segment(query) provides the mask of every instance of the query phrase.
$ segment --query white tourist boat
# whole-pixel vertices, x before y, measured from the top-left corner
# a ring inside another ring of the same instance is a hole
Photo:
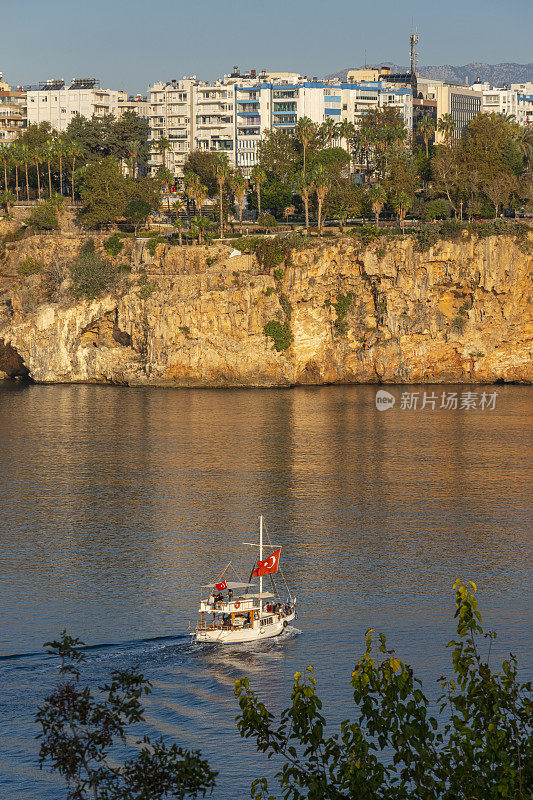
[[[278,593],[272,576],[279,571],[284,579],[279,563],[281,546],[272,554],[263,560],[263,535],[264,531],[263,518],[259,519],[259,544],[243,543],[246,545],[259,548],[259,557],[248,582],[226,580],[225,575],[230,567],[231,562],[215,582],[202,587],[199,612],[200,617],[197,626],[191,633],[194,641],[211,643],[234,644],[267,639],[280,635],[290,622],[296,618],[295,604],[297,599],[292,596],[287,586],[287,596],[283,601]],[[263,578],[266,574],[270,577],[273,591],[263,591]],[[259,584],[250,582],[253,577],[259,577]]]

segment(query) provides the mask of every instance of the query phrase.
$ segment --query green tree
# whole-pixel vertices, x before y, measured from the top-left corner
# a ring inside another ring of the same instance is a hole
[[[376,227],[379,228],[379,216],[384,207],[387,197],[386,191],[380,185],[375,185],[368,190],[368,198],[371,205],[372,211],[375,215],[376,221]]]
[[[262,214],[266,208],[273,214],[282,214],[284,208],[288,205],[292,204],[293,196],[291,186],[276,179],[274,175],[270,173],[260,193],[261,199]],[[250,192],[248,200],[250,207],[258,209],[258,196],[256,192]]]
[[[317,124],[307,117],[304,116],[299,119],[295,127],[295,137],[302,147],[303,153],[303,172],[306,173],[306,155],[309,145],[319,137],[319,129]]]
[[[88,228],[106,227],[115,223],[123,215],[127,200],[127,181],[115,159],[111,157],[106,157],[100,161],[88,165],[85,171],[81,193],[84,206],[80,213],[80,218]]]
[[[239,218],[239,230],[242,235],[242,217],[244,204],[248,187],[248,182],[244,175],[238,170],[231,175],[231,187],[234,194],[235,202],[238,208]]]
[[[434,138],[436,127],[434,120],[429,116],[423,116],[419,124],[419,130],[423,138],[425,146],[426,154],[426,159],[429,159],[429,142]]]
[[[268,177],[273,176],[280,182],[288,182],[298,170],[301,164],[301,158],[298,141],[294,135],[282,129],[274,130],[264,129],[259,149],[259,160],[261,168],[265,171]]]
[[[443,136],[445,143],[450,144],[454,133],[456,129],[456,124],[451,114],[445,112],[438,120],[437,125],[437,129]]]
[[[296,175],[293,184],[293,189],[302,199],[305,211],[305,223],[306,233],[309,229],[309,201],[315,187],[311,177],[302,170],[301,172]]]
[[[533,786],[533,707],[531,683],[519,683],[517,659],[511,655],[496,672],[490,664],[490,646],[482,653],[483,638],[494,639],[495,633],[484,634],[477,605],[475,583],[455,582],[457,637],[447,645],[452,649],[453,678],[439,678],[441,719],[431,716],[431,705],[412,669],[387,648],[386,638],[380,634],[379,644],[374,645],[372,628],[366,634],[366,650],[356,663],[351,681],[358,716],[341,721],[340,734],[328,735],[312,666],[307,669],[307,680],[297,671],[289,707],[282,712],[279,724],[249,686],[248,679],[237,680],[234,690],[241,710],[237,720],[241,736],[255,740],[258,751],[281,760],[282,766],[277,775],[284,798],[292,800],[455,800],[462,798],[529,800]],[[270,798],[267,781],[260,777],[252,786],[252,797],[258,800]]]
[[[256,193],[257,200],[258,216],[262,215],[261,214],[261,186],[266,182],[267,178],[265,171],[261,168],[260,164],[253,167],[251,174],[251,181]]]
[[[167,746],[162,738],[152,741],[146,736],[137,742],[139,753],[121,763],[117,761],[119,744],[126,746],[132,727],[144,720],[142,696],[151,693],[151,684],[136,667],[111,673],[111,679],[95,692],[89,687],[80,685],[82,664],[85,660],[82,649],[83,642],[63,632],[59,640],[45,643],[50,655],[60,657],[58,684],[39,709],[36,718],[41,730],[39,758],[40,766],[48,764],[66,780],[68,800],[153,800],[194,798],[213,790],[217,773],[211,770],[198,751],[189,751],[175,745]]]
[[[9,188],[8,183],[8,165],[11,160],[11,153],[10,146],[6,143],[0,143],[0,159],[3,165],[4,181],[4,189],[6,192]]]
[[[332,146],[333,140],[339,136],[339,126],[330,116],[319,126],[319,134],[323,141],[330,149]]]
[[[217,164],[216,171],[216,176],[218,185],[219,205],[219,217],[220,237],[224,238],[224,217],[223,210],[224,192],[231,174],[229,163],[227,159],[220,159]]]
[[[404,223],[406,215],[413,203],[413,198],[404,191],[398,191],[393,194],[392,201],[392,206],[395,212],[396,213],[403,232],[404,230]]]
[[[185,174],[185,182],[187,194],[194,202],[197,213],[201,216],[202,208],[208,193],[207,187],[202,184],[198,175],[190,172]]]
[[[323,221],[322,216],[322,210],[326,196],[331,186],[332,180],[327,170],[322,164],[318,164],[313,169],[312,174],[312,178],[317,197],[317,221],[318,233],[322,234],[322,225]]]
[[[215,153],[207,151],[196,150],[189,153],[183,167],[183,171],[185,176],[192,174],[196,175],[199,179],[200,183],[207,188],[208,197],[213,198],[217,196],[218,192],[218,187],[216,171],[221,159],[226,158],[225,154]]]
[[[24,166],[25,170],[26,192],[26,201],[29,201],[29,175],[28,168],[29,162],[31,158],[31,154],[29,146],[23,142],[18,142],[17,148],[21,161]]]
[[[4,208],[5,215],[8,219],[10,216],[10,210],[13,205],[15,201],[15,195],[10,189],[6,189],[0,193],[0,207]]]
[[[126,205],[124,212],[124,216],[128,222],[132,224],[134,228],[134,234],[137,235],[138,226],[145,225],[152,208],[151,205],[147,201],[140,198],[136,198],[129,201]]]
[[[351,157],[352,143],[355,136],[355,126],[353,122],[346,120],[342,120],[339,124],[339,134],[340,138],[345,140],[346,145],[346,149],[351,162]]]

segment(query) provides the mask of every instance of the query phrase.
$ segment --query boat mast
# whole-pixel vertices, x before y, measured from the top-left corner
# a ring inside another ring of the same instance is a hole
[[[259,550],[259,561],[263,561],[263,518],[261,514],[260,519],[260,527]],[[263,579],[261,574],[260,576],[259,584],[260,602],[260,608],[262,611],[262,601],[261,597],[262,593]]]

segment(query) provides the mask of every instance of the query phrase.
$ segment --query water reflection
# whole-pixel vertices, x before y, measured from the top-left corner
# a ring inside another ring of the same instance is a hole
[[[450,587],[457,575],[476,579],[487,618],[500,632],[496,656],[511,648],[530,672],[530,576],[527,560],[531,518],[528,429],[530,389],[501,386],[495,412],[434,411],[414,412],[399,410],[400,387],[390,389],[397,398],[395,409],[383,413],[375,411],[375,387],[335,387],[272,391],[210,391],[132,390],[96,386],[8,387],[0,388],[0,592],[0,653],[22,656],[0,662],[3,697],[0,709],[0,735],[10,743],[2,765],[10,797],[56,798],[58,786],[35,770],[32,713],[53,678],[53,665],[37,654],[42,643],[65,627],[93,644],[107,643],[88,652],[89,675],[97,681],[119,665],[138,662],[155,685],[148,702],[147,732],[178,736],[188,746],[201,747],[223,773],[217,798],[247,796],[257,757],[235,735],[233,681],[245,672],[267,703],[281,709],[295,670],[314,662],[330,718],[346,716],[349,674],[369,625],[385,631],[393,645],[430,681],[446,669],[445,642],[451,637],[453,604]],[[198,587],[232,560],[237,571],[247,576],[253,556],[240,545],[256,536],[258,513],[266,516],[272,540],[283,545],[282,558],[288,580],[299,598],[299,634],[240,649],[192,646],[184,632],[197,611]],[[228,758],[213,731],[235,745],[237,755]]]

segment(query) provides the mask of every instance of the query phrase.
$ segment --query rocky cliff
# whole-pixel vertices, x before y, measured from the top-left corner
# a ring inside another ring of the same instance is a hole
[[[125,273],[114,291],[94,301],[72,299],[67,267],[75,257],[84,238],[79,235],[33,236],[6,244],[0,252],[0,376],[27,376],[38,382],[109,382],[129,385],[202,386],[283,386],[301,384],[376,382],[380,383],[532,381],[533,327],[531,313],[533,259],[511,237],[497,236],[480,240],[466,234],[455,242],[441,241],[427,252],[418,252],[411,236],[364,248],[350,237],[325,240],[295,251],[275,275],[265,273],[252,255],[230,255],[230,247],[182,247],[159,244],[152,256],[145,240],[128,241],[118,259],[131,271]],[[45,292],[43,267],[60,275],[55,293]],[[20,264],[36,263],[36,274],[20,276]]]

